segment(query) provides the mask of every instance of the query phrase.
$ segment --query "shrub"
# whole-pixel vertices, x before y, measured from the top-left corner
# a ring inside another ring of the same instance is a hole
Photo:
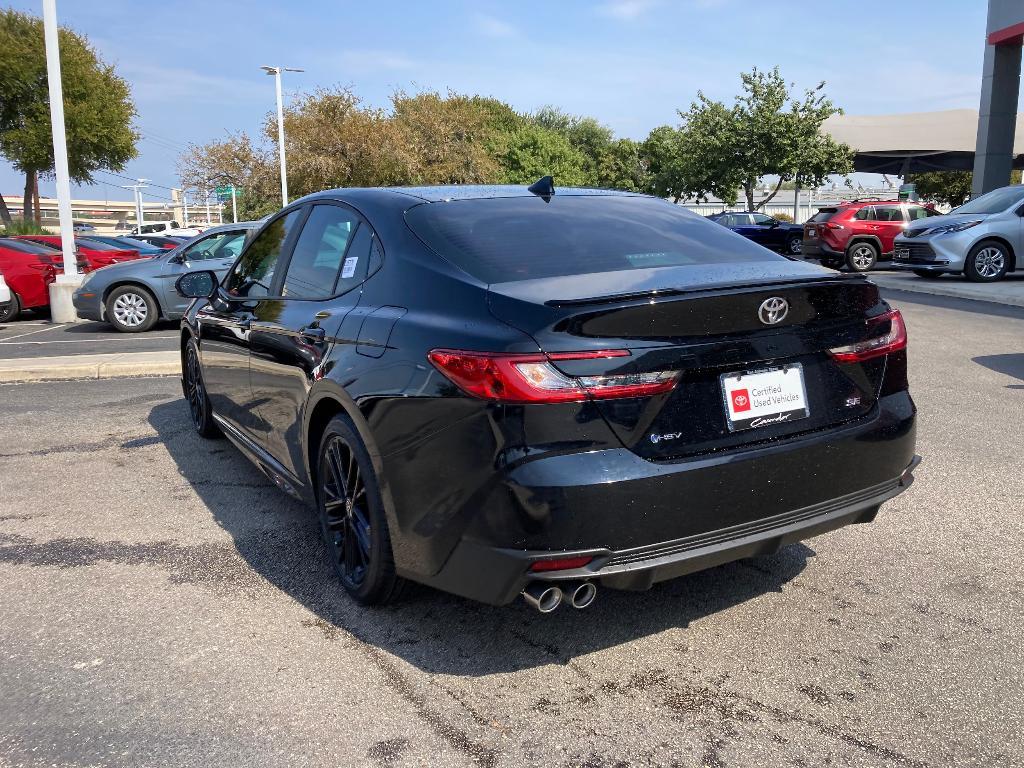
[[[779,221],[792,223],[794,220],[792,215],[787,213],[779,213],[773,214],[773,218]]]
[[[21,235],[44,234],[48,235],[53,233],[46,229],[36,224],[32,221],[15,220],[10,223],[5,225],[3,231],[5,235]]]

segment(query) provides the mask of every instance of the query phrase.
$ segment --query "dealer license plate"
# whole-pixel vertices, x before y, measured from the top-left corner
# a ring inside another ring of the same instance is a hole
[[[763,427],[799,420],[808,416],[807,398],[801,365],[795,364],[787,367],[721,375],[721,383],[730,431],[735,431]]]
[[[894,252],[894,260],[910,260],[910,252],[908,248],[896,248]]]
[[[808,238],[812,238],[816,237],[816,229],[814,228],[808,228],[807,233]]]

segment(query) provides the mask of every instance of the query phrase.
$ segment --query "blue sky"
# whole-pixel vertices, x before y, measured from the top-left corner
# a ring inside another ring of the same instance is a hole
[[[524,111],[553,103],[572,113],[592,115],[627,137],[642,138],[656,125],[677,122],[676,108],[686,108],[700,89],[712,97],[732,100],[741,70],[779,65],[784,75],[802,89],[826,79],[828,93],[849,115],[978,107],[986,5],[983,0],[871,3],[771,0],[614,0],[499,3],[494,1],[360,2],[316,0],[221,2],[110,0],[58,0],[59,22],[89,37],[102,55],[130,82],[139,115],[140,155],[123,173],[168,186],[176,186],[175,158],[188,142],[202,143],[241,129],[254,133],[274,104],[273,80],[258,69],[263,64],[304,67],[305,73],[286,76],[285,93],[322,86],[349,85],[370,104],[385,105],[392,90],[453,90],[495,96]],[[116,178],[97,173],[107,183],[73,191],[76,197],[129,199]],[[20,194],[24,180],[0,160],[0,191]],[[41,0],[7,0],[15,8],[41,14]],[[42,194],[52,194],[53,184],[43,182]],[[154,187],[152,200],[169,193]]]

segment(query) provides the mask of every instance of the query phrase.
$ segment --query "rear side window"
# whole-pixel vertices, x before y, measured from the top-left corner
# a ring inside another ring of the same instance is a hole
[[[813,216],[810,221],[817,223],[822,223],[827,221],[833,217],[838,212],[838,208],[823,208],[818,211],[818,213]]]
[[[776,261],[782,258],[721,226],[666,201],[645,197],[586,195],[555,195],[546,203],[540,196],[459,200],[418,205],[405,213],[408,225],[430,248],[482,282],[497,283],[591,273],[679,266]]]
[[[877,220],[891,222],[904,222],[903,209],[899,206],[875,206],[875,211]]]

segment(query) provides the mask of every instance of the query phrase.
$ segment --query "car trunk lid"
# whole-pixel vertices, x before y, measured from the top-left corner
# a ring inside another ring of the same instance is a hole
[[[546,354],[606,349],[629,350],[629,356],[552,360],[566,376],[585,377],[674,370],[679,378],[672,391],[648,397],[597,400],[599,411],[625,446],[647,459],[663,460],[727,449],[837,426],[864,416],[873,408],[884,371],[885,357],[841,365],[827,351],[864,340],[869,332],[865,319],[886,312],[875,285],[858,276],[840,276],[800,262],[774,262],[769,270],[729,264],[727,269],[711,266],[653,270],[648,275],[605,273],[491,285],[490,306],[496,316],[530,334]],[[745,388],[737,376],[747,376],[770,401],[779,376],[785,377],[784,387],[802,385],[806,413],[751,425],[729,407],[726,395]],[[765,315],[765,303],[786,303],[784,316],[773,318]]]

